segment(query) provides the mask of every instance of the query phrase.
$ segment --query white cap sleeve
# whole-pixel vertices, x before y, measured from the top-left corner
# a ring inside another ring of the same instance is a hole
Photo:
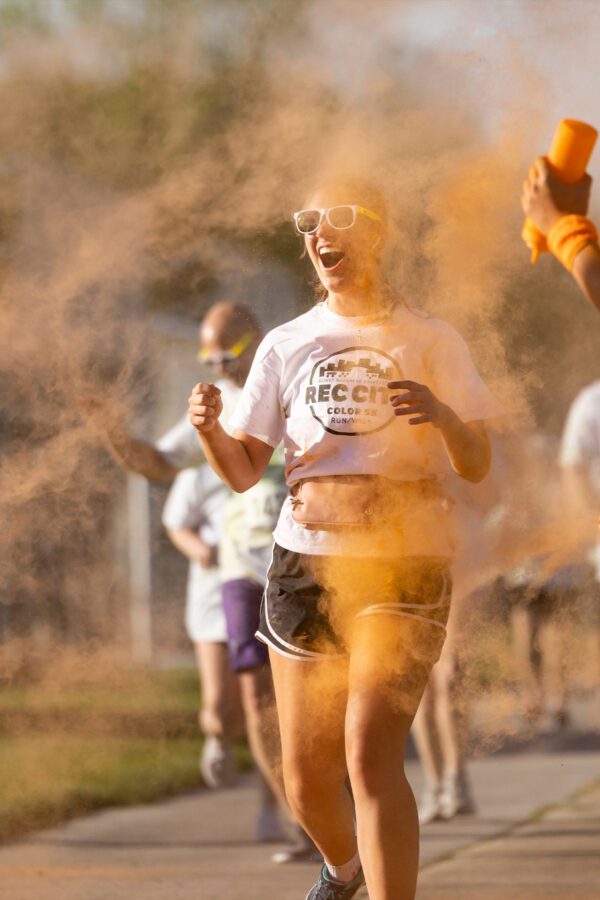
[[[600,390],[593,391],[588,388],[581,392],[572,404],[568,414],[561,442],[560,457],[560,463],[562,467],[586,466],[600,458]]]
[[[186,469],[175,478],[167,497],[162,513],[162,523],[166,529],[185,529],[197,530],[202,522],[204,517],[202,506],[207,492],[202,477],[202,469]]]
[[[275,448],[282,440],[284,428],[284,417],[280,397],[282,364],[268,334],[257,350],[250,372],[234,414],[229,423],[229,432],[240,431],[258,439]]]

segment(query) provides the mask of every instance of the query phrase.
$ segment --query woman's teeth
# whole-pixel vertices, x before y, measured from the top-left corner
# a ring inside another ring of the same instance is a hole
[[[344,251],[332,248],[323,247],[318,250],[320,260],[324,268],[328,270],[335,268],[345,255]]]

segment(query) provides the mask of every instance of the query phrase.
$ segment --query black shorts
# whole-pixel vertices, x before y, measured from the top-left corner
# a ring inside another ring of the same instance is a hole
[[[433,640],[429,639],[435,662],[442,648],[450,606],[452,583],[447,558],[419,556],[394,559],[329,557],[300,554],[275,544],[262,603],[259,628],[255,636],[281,654],[289,657],[307,660],[334,657],[346,654],[349,629],[357,617],[376,615],[398,616],[424,623]]]

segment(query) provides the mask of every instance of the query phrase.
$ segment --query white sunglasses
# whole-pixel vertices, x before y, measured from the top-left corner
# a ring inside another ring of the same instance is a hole
[[[382,219],[378,214],[362,206],[353,204],[335,206],[328,208],[313,208],[294,212],[293,216],[297,232],[302,235],[313,234],[321,224],[324,218],[331,227],[337,230],[342,230],[350,228],[355,224],[357,215],[361,214],[373,220],[381,223]]]

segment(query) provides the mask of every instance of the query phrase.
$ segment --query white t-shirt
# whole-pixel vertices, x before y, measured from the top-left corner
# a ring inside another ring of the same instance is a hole
[[[275,458],[268,467],[262,479],[248,491],[240,494],[233,493],[228,502],[225,516],[220,556],[223,581],[244,578],[264,585],[272,555],[273,535],[282,506],[288,494],[284,473],[283,454],[276,451]]]
[[[593,489],[598,506],[600,507],[600,380],[584,388],[575,399],[570,408],[563,434],[560,455],[560,463],[563,468],[574,467],[583,469]],[[596,568],[597,578],[600,582],[600,539],[596,545],[593,555],[593,562]]]
[[[560,461],[562,467],[580,467],[585,470],[597,496],[600,501],[600,380],[584,388],[578,395],[570,407],[561,442]]]
[[[451,326],[424,313],[399,307],[388,317],[377,320],[336,315],[323,301],[306,313],[270,332],[260,344],[238,406],[230,423],[230,429],[247,433],[274,447],[284,440],[287,479],[290,486],[302,478],[346,474],[377,474],[401,481],[446,476],[451,470],[439,435],[432,425],[409,426],[406,417],[396,417],[389,403],[388,381],[405,379],[428,385],[438,399],[450,406],[463,421],[490,419],[503,412],[477,373],[465,342]],[[349,540],[336,532],[305,529],[292,520],[290,499],[283,506],[274,537],[281,546],[301,553],[332,554],[349,551]],[[350,552],[372,556],[373,551],[358,544]]]
[[[264,584],[272,553],[273,533],[287,490],[285,483],[283,454],[276,451],[263,479],[243,495],[232,493],[211,470],[211,481],[216,478],[225,492],[219,495],[221,522],[219,535],[220,553],[220,577],[222,581],[245,578]],[[204,461],[204,454],[196,431],[185,415],[176,425],[157,441],[156,446],[172,465],[182,468],[186,466],[196,466]],[[192,476],[185,478],[183,473],[177,478],[172,492],[175,500],[165,508],[169,514],[179,504],[195,522],[203,516],[204,488],[208,477],[203,474],[207,466],[202,466],[196,481]],[[223,405],[221,421],[226,429],[243,390],[224,378],[216,384],[221,390]],[[189,573],[195,591],[200,574],[208,572],[199,568],[200,572]],[[178,527],[196,527],[182,522]],[[189,496],[183,497],[185,490],[189,490]]]
[[[227,502],[231,491],[214,472],[207,463],[196,469],[187,468],[174,479],[162,512],[162,522],[166,529],[176,530],[184,528],[199,534],[205,542],[212,546],[220,545]],[[189,636],[194,641],[226,641],[226,626],[221,604],[221,583],[222,575],[220,566],[205,568],[195,561],[190,561],[188,572],[187,589],[186,625]]]
[[[167,460],[176,468],[183,468],[200,465],[205,462],[204,453],[197,433],[186,414],[155,443],[156,447]],[[223,379],[216,383],[220,389],[223,403],[223,409],[221,420],[226,428],[241,395],[241,389],[229,380]]]

